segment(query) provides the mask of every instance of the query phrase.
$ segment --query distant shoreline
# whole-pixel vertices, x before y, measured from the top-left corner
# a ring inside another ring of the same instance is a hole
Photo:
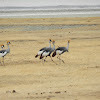
[[[30,15],[24,16],[0,16],[0,18],[68,18],[72,17],[70,18],[77,17],[100,17],[100,14],[71,14],[69,15],[35,15],[31,16],[33,15],[28,16]]]
[[[46,6],[40,7],[42,6],[38,7],[0,7],[0,18],[55,18],[70,17],[100,17],[100,6],[98,5],[90,6],[92,5],[87,6],[89,5],[83,5],[79,6],[73,5],[67,6],[69,5],[63,6],[65,5],[60,5],[58,6]]]

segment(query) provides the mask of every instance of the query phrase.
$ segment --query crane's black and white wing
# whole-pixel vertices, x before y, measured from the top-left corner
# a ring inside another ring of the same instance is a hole
[[[42,56],[45,57],[49,55],[52,50],[52,48],[47,48],[47,49],[43,51]]]
[[[5,50],[1,50],[0,53],[0,57],[4,57],[7,53],[7,51]]]
[[[67,48],[63,47],[60,47],[56,49],[56,53],[57,55],[61,55],[65,50]]]

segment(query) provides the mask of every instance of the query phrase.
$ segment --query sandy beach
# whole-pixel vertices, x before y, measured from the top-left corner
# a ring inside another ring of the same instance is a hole
[[[5,58],[5,65],[0,64],[0,100],[100,100],[100,17],[89,17],[81,18],[83,17],[79,18],[1,18],[0,21],[0,44],[4,44],[5,46],[5,50],[7,47],[5,42],[9,40],[11,43],[10,48],[10,52]],[[55,44],[56,48],[62,46],[67,46],[67,41],[70,40],[69,51],[60,56],[65,62],[65,64],[60,61],[55,56],[53,59],[58,65],[54,64],[48,56],[47,60],[48,61],[43,64],[41,60],[38,58],[34,58],[37,53],[41,48],[49,46],[49,39],[55,40]],[[1,61],[3,59],[1,58],[0,58]]]

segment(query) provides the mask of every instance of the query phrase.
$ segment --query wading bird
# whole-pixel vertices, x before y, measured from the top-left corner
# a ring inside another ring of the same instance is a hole
[[[67,47],[59,47],[56,49],[52,55],[52,57],[55,57],[57,55],[59,56],[57,58],[63,62],[64,64],[64,62],[60,57],[60,55],[66,52],[68,52],[70,40],[68,40],[68,44]]]
[[[55,49],[55,44],[54,46],[55,42],[54,40],[52,41],[53,47],[52,48],[48,48],[44,50],[40,57],[40,59],[43,59],[45,56],[44,62],[48,56],[49,56],[54,63],[55,63],[52,58],[51,55],[51,54]]]
[[[4,46],[2,43],[1,48],[3,51]]]
[[[35,57],[36,59],[39,55],[40,57],[41,55],[42,54],[45,49],[46,51],[46,49],[51,47],[51,43],[52,41],[53,40],[49,39],[49,47],[45,47],[41,49],[40,49]]]
[[[1,48],[3,51],[4,46],[2,43]],[[0,62],[1,64],[1,60]]]
[[[0,52],[0,57],[3,57],[3,65],[4,63],[4,56],[6,56],[9,52],[10,54],[10,49],[9,44],[11,44],[10,41],[7,41],[7,43],[8,49],[2,50]]]

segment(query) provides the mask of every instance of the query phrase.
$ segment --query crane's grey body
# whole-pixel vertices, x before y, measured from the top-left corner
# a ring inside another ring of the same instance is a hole
[[[34,57],[37,58],[38,56],[42,56],[41,55],[46,49],[51,48],[51,42],[53,41],[49,40],[49,47],[45,47],[39,50],[36,56]]]
[[[4,56],[7,52],[3,49],[4,47],[4,45],[1,45],[1,49],[3,50],[0,50],[0,57],[4,57]]]
[[[56,64],[51,57],[51,53],[55,50],[55,45],[54,44],[55,42],[53,40],[53,48],[48,48],[41,54],[40,59],[44,58],[45,57],[44,61],[45,61],[47,56],[50,56],[51,60]]]
[[[47,48],[45,49],[41,55],[43,57],[51,56],[49,55],[55,50],[55,46],[53,42],[53,47]]]
[[[50,53],[46,56],[50,56],[53,51],[55,50],[55,46],[52,48],[47,48],[44,52]]]
[[[8,49],[2,50],[0,52],[0,57],[3,57],[3,65],[4,63],[4,56],[6,56],[9,52],[10,54],[10,49],[9,44],[12,44],[9,42],[7,42]]]
[[[39,50],[40,51],[45,51],[47,49],[51,48],[51,39],[49,42],[49,47],[45,47]]]
[[[60,55],[64,53],[64,52],[68,52],[68,48],[64,47],[60,47],[55,50],[58,51],[60,50],[62,52],[58,54]]]
[[[57,55],[59,56],[57,58],[63,62],[63,63],[65,62],[61,59],[60,59],[59,55],[64,54],[62,53],[68,52],[69,46],[69,42],[71,41],[68,41],[68,43],[67,47],[58,47],[54,52],[52,55],[52,57],[55,57]]]
[[[0,52],[1,56],[0,57],[2,57],[6,56],[7,53],[10,53],[10,49],[8,44],[7,43],[8,49],[2,50]]]
[[[49,47],[45,47],[41,49],[38,51],[42,51],[47,50],[45,49]]]
[[[69,42],[71,41],[68,41],[68,43],[67,47],[58,47],[53,54],[52,57],[54,57],[54,56],[63,54],[64,52],[68,52],[69,46]]]

